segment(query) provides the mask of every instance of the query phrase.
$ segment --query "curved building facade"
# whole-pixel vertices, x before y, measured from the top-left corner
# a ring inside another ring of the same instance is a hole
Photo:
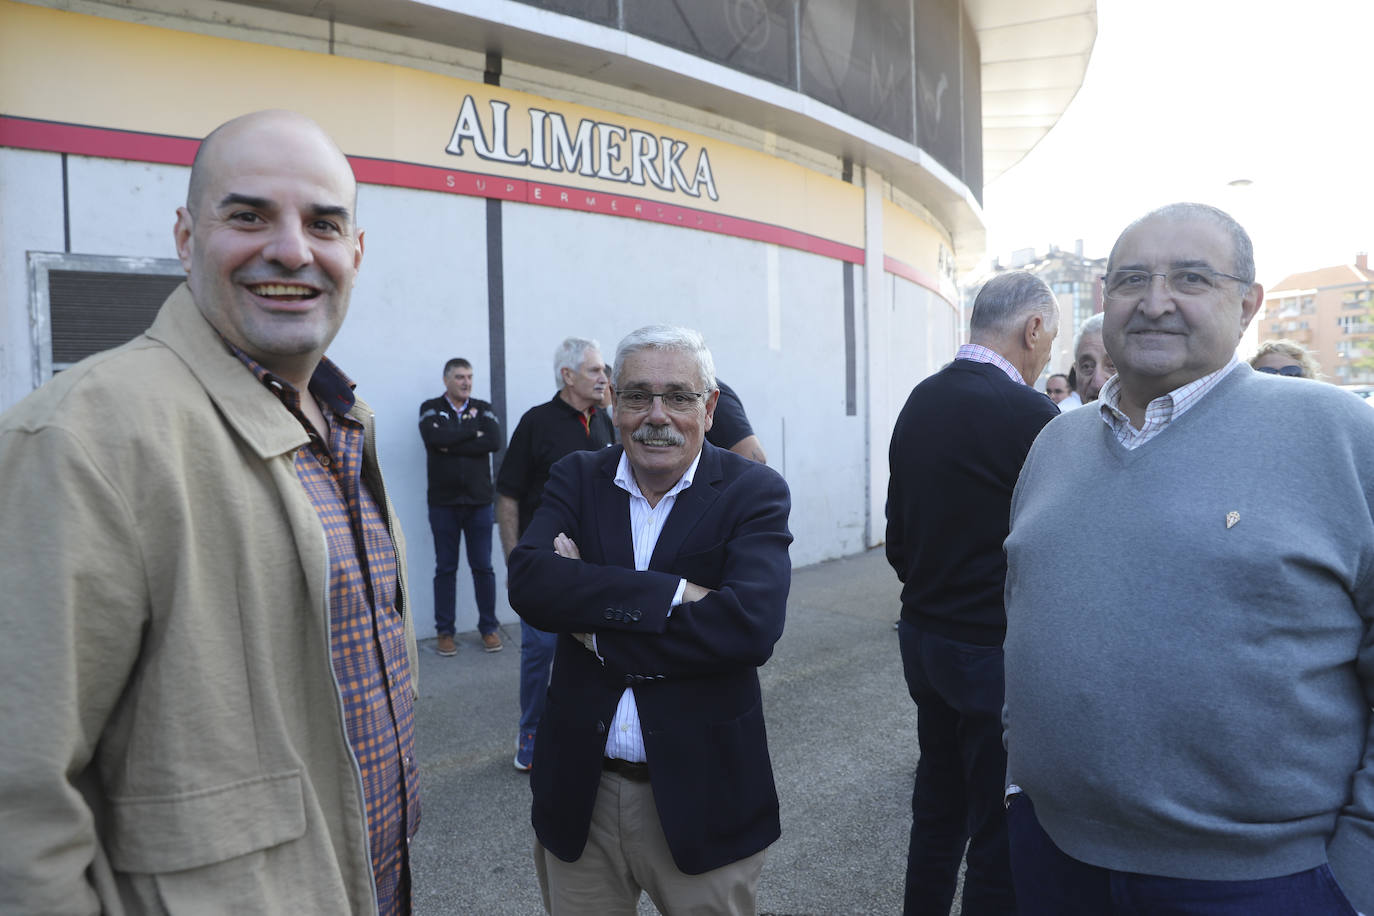
[[[608,359],[625,332],[654,321],[690,325],[707,335],[721,376],[739,392],[772,464],[790,481],[798,565],[865,549],[882,539],[888,431],[910,386],[949,360],[964,331],[955,275],[982,257],[982,182],[1014,163],[1052,126],[1079,86],[1095,34],[1094,0],[543,0],[326,0],[244,3],[186,0],[0,2],[0,409],[81,357],[139,332],[180,274],[170,230],[199,137],[230,117],[267,106],[297,109],[320,121],[354,162],[367,247],[348,320],[330,352],[378,412],[380,452],[409,541],[412,577],[422,583],[431,571],[422,446],[414,423],[419,402],[440,392],[444,360],[461,355],[474,363],[477,396],[491,399],[509,431],[524,411],[553,393],[552,352],[566,335],[598,338]],[[427,589],[415,589],[418,619],[427,620]]]

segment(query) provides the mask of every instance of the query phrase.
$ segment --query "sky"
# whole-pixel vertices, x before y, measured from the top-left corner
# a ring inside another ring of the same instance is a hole
[[[1098,35],[1082,86],[1058,123],[1024,159],[984,188],[987,254],[1006,263],[1015,249],[1032,248],[1043,254],[1051,243],[1070,250],[1081,237],[1085,255],[1105,258],[1116,236],[1130,221],[1156,206],[1179,200],[1201,201],[1227,210],[1248,230],[1255,244],[1257,280],[1270,288],[1291,274],[1354,261],[1356,252],[1374,249],[1374,25],[1374,0],[1303,0],[1285,3],[1241,0],[1098,0]]]

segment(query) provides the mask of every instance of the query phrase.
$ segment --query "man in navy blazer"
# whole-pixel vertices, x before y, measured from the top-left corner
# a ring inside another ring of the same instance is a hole
[[[530,625],[559,634],[545,714],[538,728],[532,775],[535,858],[546,907],[552,914],[635,913],[642,890],[665,912],[752,913],[765,850],[780,834],[778,802],[768,753],[757,672],[782,634],[790,575],[787,485],[775,471],[704,442],[718,397],[713,361],[699,334],[683,328],[653,326],[631,333],[618,347],[614,364],[615,418],[623,447],[571,454],[554,465],[539,509],[509,559],[510,604]]]

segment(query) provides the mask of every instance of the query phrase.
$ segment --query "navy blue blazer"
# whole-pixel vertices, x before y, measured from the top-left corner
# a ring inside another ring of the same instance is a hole
[[[782,633],[790,581],[789,491],[783,479],[771,469],[706,443],[692,485],[678,495],[646,571],[635,571],[627,493],[613,483],[622,448],[573,453],[554,464],[540,507],[508,561],[509,602],[526,622],[559,635],[546,709],[538,728],[531,779],[533,794],[532,822],[541,844],[561,860],[576,861],[585,847],[609,727],[623,689],[634,687],[657,810],[675,863],[686,874],[699,874],[766,849],[780,834],[778,803],[767,747],[757,669],[766,662]],[[669,608],[680,577],[715,591],[699,601]],[[552,542],[561,531],[577,542],[581,560],[557,557]],[[595,632],[602,661],[568,633]]]

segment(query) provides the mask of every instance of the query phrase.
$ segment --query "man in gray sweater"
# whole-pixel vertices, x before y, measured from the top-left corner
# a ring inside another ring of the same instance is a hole
[[[1227,213],[1198,204],[1174,204],[1148,214],[1127,228],[1111,251],[1105,283],[1104,343],[1117,371],[1093,406],[1054,419],[1036,439],[1017,485],[1008,540],[1005,733],[1012,865],[1020,914],[1220,914],[1244,916],[1374,913],[1374,744],[1371,740],[1374,667],[1374,419],[1361,401],[1327,384],[1259,375],[1234,357],[1239,337],[1263,301],[1248,235]]]

